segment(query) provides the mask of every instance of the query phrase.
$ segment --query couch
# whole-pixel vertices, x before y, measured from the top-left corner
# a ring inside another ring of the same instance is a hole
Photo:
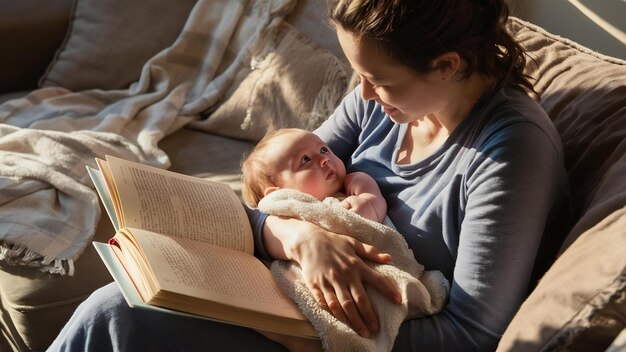
[[[552,34],[530,23],[512,18],[507,27],[529,52],[528,74],[533,77],[542,105],[554,122],[563,140],[572,196],[573,224],[562,224],[568,235],[560,246],[558,258],[532,291],[505,332],[498,348],[502,351],[564,350],[569,351],[626,350],[626,61],[599,54],[572,41]],[[268,128],[295,126],[313,129],[354,84],[354,80],[332,32],[323,20],[325,9],[321,1],[299,1],[287,15],[271,50],[256,56],[249,67],[233,79],[233,83],[208,110],[199,113],[202,118],[159,138],[158,146],[169,157],[162,165],[175,171],[226,182],[240,193],[239,164],[241,157]],[[195,4],[196,0],[153,0],[148,7],[140,0],[112,0],[105,2],[90,0],[0,1],[0,102],[10,103],[41,87],[61,87],[74,92],[124,90],[139,79],[144,64],[176,40]],[[0,260],[0,351],[40,351],[46,348],[81,301],[97,288],[113,280],[92,248],[88,245],[75,262],[73,275],[52,274]],[[105,241],[114,233],[109,221],[103,214],[97,224],[93,241]],[[0,207],[11,207],[10,202],[2,202]]]

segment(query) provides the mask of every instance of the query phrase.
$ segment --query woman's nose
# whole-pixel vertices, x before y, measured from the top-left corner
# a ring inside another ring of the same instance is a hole
[[[376,98],[377,96],[373,86],[367,79],[361,78],[361,94],[363,99],[366,100],[372,100]]]

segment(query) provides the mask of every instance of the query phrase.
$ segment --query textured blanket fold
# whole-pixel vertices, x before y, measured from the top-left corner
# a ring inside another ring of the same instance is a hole
[[[374,246],[378,249],[391,255],[393,259],[393,264],[370,264],[373,268],[396,282],[401,291],[403,302],[400,306],[392,303],[374,289],[366,288],[373,306],[378,314],[380,322],[380,331],[370,338],[363,338],[319,306],[304,282],[301,271],[297,264],[284,261],[276,261],[272,263],[271,270],[283,290],[296,302],[303,313],[312,323],[320,337],[325,351],[391,351],[400,325],[406,319],[419,317],[436,313],[441,310],[447,299],[449,291],[449,284],[440,271],[425,271],[423,266],[417,262],[402,235],[392,228],[364,218],[353,212],[344,209],[335,198],[326,198],[323,203],[311,196],[295,190],[283,189],[271,193],[260,201],[259,207],[261,211],[274,215],[300,219],[313,223],[327,230],[350,236],[360,241]]]
[[[12,100],[0,105],[0,259],[6,263],[35,266],[52,273],[71,274],[73,261],[80,255],[93,236],[100,214],[97,196],[87,176],[85,165],[93,165],[94,158],[108,154],[161,167],[169,167],[169,158],[156,146],[160,139],[198,118],[199,114],[214,107],[238,78],[237,73],[249,65],[250,59],[292,7],[294,0],[198,0],[181,33],[172,46],[159,53],[144,65],[139,79],[126,90],[71,92],[62,88],[46,88],[33,91],[24,98]]]

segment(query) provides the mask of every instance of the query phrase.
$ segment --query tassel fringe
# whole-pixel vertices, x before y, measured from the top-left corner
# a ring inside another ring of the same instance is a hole
[[[73,276],[75,271],[74,261],[71,259],[62,259],[44,256],[21,245],[17,245],[5,243],[0,243],[0,261],[10,265],[31,267],[38,268],[41,272],[63,276]]]

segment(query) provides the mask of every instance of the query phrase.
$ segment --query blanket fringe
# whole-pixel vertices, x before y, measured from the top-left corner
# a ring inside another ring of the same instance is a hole
[[[62,259],[44,256],[22,245],[4,243],[0,243],[0,261],[10,265],[18,265],[28,267],[33,267],[37,268],[42,272],[64,276],[73,276],[75,270],[74,261],[71,259]]]

